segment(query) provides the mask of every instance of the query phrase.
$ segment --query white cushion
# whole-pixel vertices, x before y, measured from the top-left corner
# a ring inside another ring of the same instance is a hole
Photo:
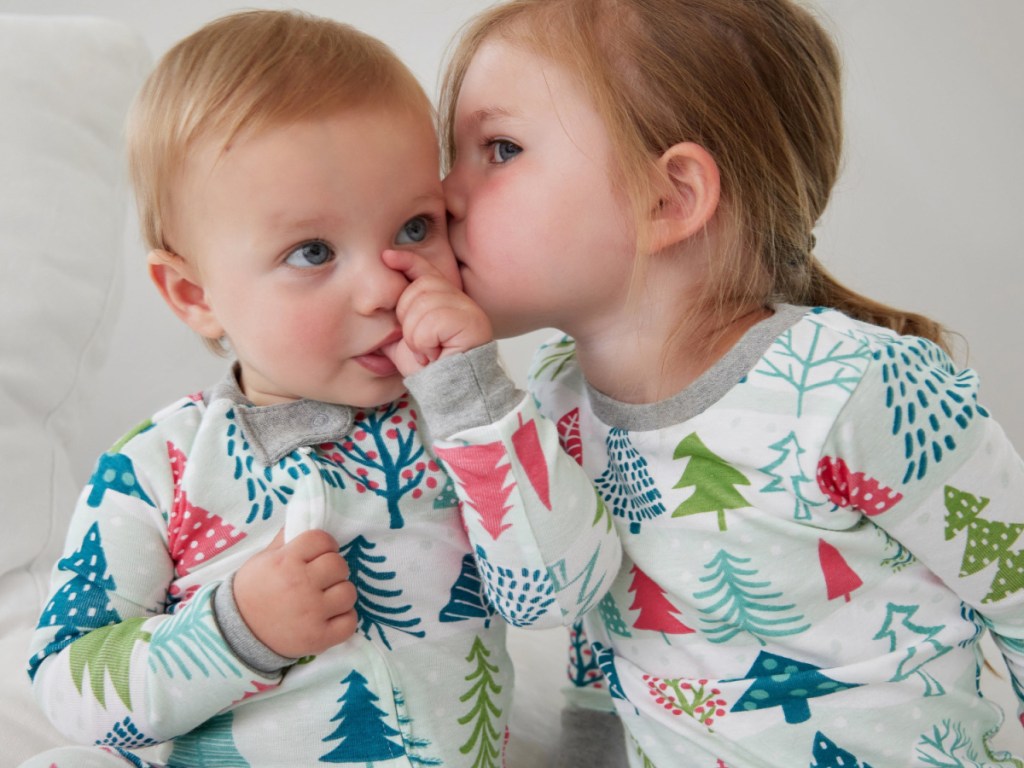
[[[89,18],[0,15],[0,516],[0,740],[4,764],[14,764],[57,739],[30,699],[25,666],[27,643],[46,592],[49,571],[59,553],[78,488],[69,470],[67,447],[79,437],[81,407],[87,406],[97,368],[105,354],[109,327],[120,304],[119,284],[128,198],[123,159],[123,123],[128,104],[149,67],[150,57],[140,37],[121,23]]]

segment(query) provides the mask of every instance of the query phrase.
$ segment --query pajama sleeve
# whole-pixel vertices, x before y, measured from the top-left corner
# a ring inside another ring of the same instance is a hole
[[[158,476],[168,468],[157,468],[155,481],[132,459],[130,442],[121,452],[105,454],[74,510],[63,555],[52,572],[50,597],[31,642],[29,669],[35,697],[56,727],[72,740],[131,749],[162,742],[193,729],[260,686],[267,687],[279,683],[280,674],[264,675],[249,668],[231,651],[215,615],[214,600],[220,582],[204,585],[191,594],[176,594],[172,586],[174,573],[164,509],[173,502]]]
[[[827,439],[818,466],[818,485],[838,506],[857,508],[942,580],[974,614],[975,621],[989,629],[1007,664],[1018,699],[1024,701],[1024,486],[1024,463],[998,424],[978,401],[978,379],[972,370],[957,371],[939,347],[919,338],[900,337],[880,346]]]
[[[579,465],[562,449],[556,426],[540,414],[533,399],[515,388],[500,365],[495,343],[440,360],[406,381],[424,414],[436,455],[455,482],[464,521],[488,597],[504,618],[513,625],[542,628],[569,624],[595,606],[610,586],[620,564],[621,548],[609,512]]]

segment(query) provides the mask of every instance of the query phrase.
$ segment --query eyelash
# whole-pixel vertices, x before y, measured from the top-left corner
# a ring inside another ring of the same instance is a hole
[[[496,165],[503,165],[509,161],[498,162],[494,158],[494,152],[496,147],[501,144],[509,144],[518,148],[517,155],[523,151],[521,145],[510,139],[503,137],[494,136],[484,138],[481,142],[481,148],[484,153],[489,156],[489,163]]]

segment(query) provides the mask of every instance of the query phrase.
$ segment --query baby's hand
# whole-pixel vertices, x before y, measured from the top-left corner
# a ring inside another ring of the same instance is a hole
[[[459,288],[450,282],[424,258],[411,251],[386,250],[382,254],[383,261],[390,268],[404,273],[410,283],[399,298],[396,314],[403,330],[403,340],[386,352],[403,376],[411,375],[435,360],[481,346],[493,340],[493,330],[489,319],[482,309]]]
[[[349,570],[334,538],[323,530],[310,530],[285,543],[282,530],[266,549],[256,554],[239,569],[234,578],[234,597],[243,620],[256,637],[277,654],[291,658],[318,654],[350,638],[356,632],[357,620],[355,609],[356,589],[348,579]]]

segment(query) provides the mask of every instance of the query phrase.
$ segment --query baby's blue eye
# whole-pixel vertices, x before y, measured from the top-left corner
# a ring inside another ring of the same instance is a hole
[[[290,252],[285,261],[291,266],[305,268],[320,266],[333,259],[334,253],[330,246],[321,241],[310,241],[300,245]]]
[[[422,242],[427,237],[430,227],[430,223],[426,216],[419,215],[405,222],[396,237],[396,244],[405,245]]]
[[[499,164],[507,162],[522,152],[522,147],[509,140],[503,139],[498,139],[491,142],[492,158],[492,162]]]

